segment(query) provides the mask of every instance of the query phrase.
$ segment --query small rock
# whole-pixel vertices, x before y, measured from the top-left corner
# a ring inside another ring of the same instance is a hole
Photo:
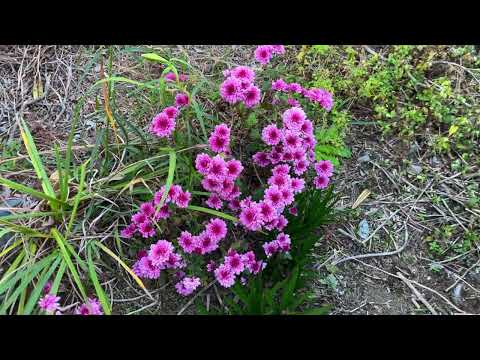
[[[417,175],[421,173],[422,171],[422,167],[418,165],[414,165],[412,164],[409,168],[408,172],[409,171],[412,174]]]
[[[370,233],[369,225],[367,220],[365,219],[363,219],[359,224],[359,236],[364,240],[366,240],[368,237]]]
[[[452,299],[456,305],[461,305],[462,301],[463,301],[462,296],[462,292],[464,285],[463,283],[460,283],[456,285],[452,291]]]
[[[366,154],[358,158],[358,161],[361,162],[368,162],[370,161],[370,157],[369,154]]]

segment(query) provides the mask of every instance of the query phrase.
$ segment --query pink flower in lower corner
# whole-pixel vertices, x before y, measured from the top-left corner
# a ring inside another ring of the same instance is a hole
[[[269,145],[273,146],[278,144],[282,139],[282,132],[278,129],[276,125],[272,124],[267,126],[262,130],[262,140],[268,145]]]
[[[177,196],[175,203],[179,208],[184,208],[188,207],[189,203],[191,199],[191,193],[187,191],[181,191]]]
[[[226,265],[237,275],[241,273],[244,270],[245,266],[243,259],[241,255],[237,253],[233,253],[235,254],[227,255],[225,258],[225,265]]]
[[[314,167],[317,174],[317,175],[321,175],[322,174],[327,176],[328,177],[332,176],[333,174],[334,167],[331,161],[329,160],[322,160],[318,162],[314,165]]]
[[[279,249],[278,243],[275,239],[274,241],[268,242],[263,245],[263,248],[267,257],[268,258],[269,258],[276,253]]]
[[[41,309],[49,313],[52,313],[56,311],[59,307],[59,303],[60,297],[51,294],[47,294],[39,300],[38,304]]]
[[[255,85],[251,85],[243,92],[244,98],[244,103],[247,108],[251,108],[260,103],[261,97],[261,93],[260,89],[256,86]]]
[[[137,227],[135,223],[132,223],[128,225],[128,226],[121,230],[120,236],[124,238],[128,239],[132,238],[135,233],[137,229]]]
[[[241,81],[232,77],[228,77],[220,86],[220,94],[223,99],[230,104],[234,104],[243,99],[243,95],[241,85],[242,85]]]
[[[78,307],[75,311],[76,316],[77,315],[103,315],[103,310],[102,312],[101,306],[98,300],[94,298],[89,298],[87,302]]]
[[[154,225],[149,221],[148,220],[140,224],[138,229],[143,238],[149,238],[155,236],[156,233]]]
[[[214,209],[219,210],[223,207],[223,202],[217,194],[213,193],[212,193],[206,202],[207,206]]]

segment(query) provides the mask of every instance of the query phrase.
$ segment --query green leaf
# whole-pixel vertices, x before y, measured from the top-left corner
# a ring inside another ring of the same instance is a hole
[[[236,222],[240,221],[238,219],[230,215],[226,214],[222,212],[211,209],[193,205],[188,205],[187,209],[195,211],[197,211],[205,213],[219,217],[235,222]]]
[[[246,123],[247,127],[250,128],[254,126],[258,123],[258,121],[254,112],[252,112],[248,117]]]
[[[170,64],[170,62],[157,54],[153,53],[148,53],[140,55],[147,60],[154,62],[158,62],[164,64]]]
[[[74,220],[75,220],[78,207],[82,194],[84,186],[85,180],[85,175],[86,165],[88,161],[86,163],[81,164],[80,173],[80,181],[77,193],[75,197],[69,223],[68,224],[65,234],[65,239],[66,237],[67,239],[70,234],[73,224]]]
[[[65,261],[74,280],[85,302],[87,301],[87,295],[84,287],[81,281],[77,270],[74,265],[72,261],[68,250],[65,245],[65,240],[56,228],[52,228],[51,231],[52,236],[55,238]]]
[[[52,198],[56,198],[54,190],[50,182],[33,139],[29,130],[26,124],[23,119],[20,122],[20,129],[21,135],[33,166],[38,177],[41,183],[42,188],[45,194]]]
[[[60,204],[64,204],[64,203],[54,197],[51,196],[33,189],[24,185],[17,183],[7,179],[0,177],[0,184],[2,184],[10,188],[32,196],[33,197],[49,201],[52,204],[58,205]]]
[[[102,306],[103,310],[106,315],[111,315],[111,311],[110,307],[109,302],[103,289],[101,286],[96,273],[94,264],[92,259],[91,250],[92,250],[90,245],[87,250],[88,258],[88,266],[90,277],[94,286],[97,296]],[[94,243],[91,243],[93,247]]]

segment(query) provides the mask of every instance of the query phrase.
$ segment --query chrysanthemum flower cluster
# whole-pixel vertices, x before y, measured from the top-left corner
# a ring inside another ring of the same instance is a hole
[[[44,294],[45,294],[38,302],[39,307],[49,315],[63,315],[60,306],[59,302],[61,298],[58,296],[51,294],[50,291],[52,286],[51,282],[47,282],[43,290]],[[74,311],[74,315],[104,315],[99,302],[97,298],[88,298],[87,302],[77,307]]]
[[[227,201],[232,202],[240,196],[240,188],[234,183],[244,169],[240,161],[233,158],[226,160],[222,154],[229,153],[230,135],[230,128],[224,123],[216,126],[209,139],[210,148],[213,152],[221,154],[212,157],[205,153],[198,154],[195,163],[196,170],[203,176],[201,183],[203,188],[212,193],[206,203],[208,206],[217,210],[221,209],[224,205],[223,201]]]
[[[170,137],[174,131],[176,123],[176,119],[180,112],[181,108],[187,106],[189,103],[189,98],[187,94],[183,93],[178,93],[175,98],[175,106],[168,106],[161,112],[154,117],[150,125],[149,130],[151,133],[159,137]]]
[[[252,250],[242,255],[234,250],[230,250],[224,258],[224,262],[217,269],[213,270],[211,266],[209,267],[208,271],[214,271],[215,276],[219,283],[224,287],[228,288],[234,285],[237,276],[245,272],[256,275],[267,265],[262,260],[256,260],[255,254]]]
[[[261,45],[256,48],[254,53],[256,61],[263,65],[265,65],[270,62],[273,56],[276,55],[281,55],[285,53],[285,49],[283,45]]]
[[[167,269],[179,269],[184,268],[186,264],[180,254],[175,253],[173,244],[171,242],[162,239],[151,245],[149,251],[145,254],[144,252],[142,255],[133,266],[133,270],[137,276],[149,279],[159,279],[162,270]]]
[[[138,232],[144,238],[150,238],[156,235],[155,226],[156,221],[170,217],[171,213],[169,204],[174,204],[180,208],[187,208],[192,197],[189,191],[184,191],[180,185],[174,185],[171,186],[162,206],[160,207],[162,197],[165,191],[165,186],[162,186],[160,190],[155,193],[153,201],[142,203],[138,212],[131,217],[131,223],[121,231],[121,236],[125,238],[131,238]]]
[[[303,88],[300,84],[292,82],[293,83],[287,83],[282,79],[278,79],[272,82],[272,90],[292,95],[297,95],[302,96],[312,102],[318,103],[321,106],[326,110],[329,111],[333,108],[333,97],[331,93],[324,89],[316,88],[307,89]],[[289,105],[299,106],[299,102],[291,97],[289,97],[288,100]]]
[[[230,104],[235,104],[242,101],[247,108],[251,108],[257,105],[261,99],[261,91],[255,84],[255,74],[254,70],[246,66],[239,66],[229,70],[224,71],[224,75],[226,78],[220,86],[220,94],[222,98]]]

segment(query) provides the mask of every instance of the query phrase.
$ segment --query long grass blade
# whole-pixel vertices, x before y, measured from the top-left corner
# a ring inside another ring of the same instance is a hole
[[[26,186],[7,179],[0,177],[0,184],[4,185],[12,189],[32,196],[33,197],[49,201],[52,204],[58,205],[63,203],[59,200],[54,197],[38,191]]]
[[[72,210],[69,222],[66,230],[65,237],[67,239],[70,234],[71,230],[76,217],[77,212],[84,186],[86,173],[85,175],[86,166],[86,162],[81,165],[80,172],[80,180],[78,190],[76,196],[75,196]]]
[[[92,250],[90,245],[87,250],[87,255],[89,274],[95,289],[98,298],[102,306],[103,310],[106,315],[111,315],[111,311],[109,302],[103,289],[98,279],[93,261],[91,252]]]
[[[132,277],[147,295],[153,300],[155,300],[154,299],[145,286],[141,280],[120,258],[104,245],[97,241],[95,241],[95,245],[99,247],[106,253],[116,260]]]
[[[79,290],[85,301],[87,301],[87,295],[84,287],[81,281],[77,270],[74,265],[72,261],[68,250],[65,245],[65,240],[61,234],[60,234],[56,228],[51,229],[51,233],[57,242],[64,259],[75,282]]]
[[[229,220],[233,222],[237,222],[239,221],[237,218],[219,211],[218,211],[211,209],[193,205],[188,205],[187,209],[191,210],[205,213],[219,217]]]

